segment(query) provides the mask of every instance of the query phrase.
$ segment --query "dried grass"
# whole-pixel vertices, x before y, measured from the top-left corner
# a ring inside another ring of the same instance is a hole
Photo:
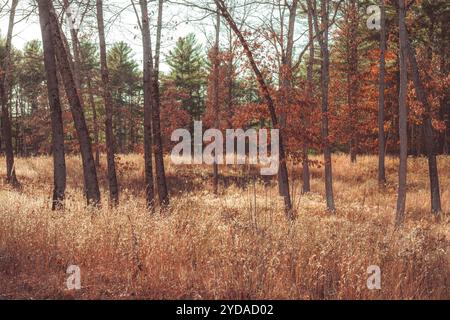
[[[135,298],[152,299],[449,299],[449,213],[450,158],[440,157],[442,194],[444,219],[438,224],[429,212],[427,164],[425,159],[410,159],[409,166],[408,218],[402,231],[394,232],[393,223],[395,204],[397,159],[387,160],[390,185],[384,190],[377,189],[376,157],[361,157],[357,165],[352,165],[346,156],[334,156],[335,189],[338,212],[333,217],[326,213],[323,197],[323,178],[321,168],[313,169],[312,194],[300,195],[300,168],[291,166],[292,176],[298,178],[292,183],[298,218],[291,224],[285,219],[275,183],[269,184],[247,178],[243,168],[223,168],[225,188],[219,197],[212,195],[209,179],[210,167],[175,167],[168,165],[168,174],[173,196],[171,207],[164,213],[151,216],[144,209],[142,157],[137,155],[121,156],[119,170],[122,190],[120,207],[112,210],[105,205],[99,209],[86,208],[83,200],[79,157],[68,157],[68,191],[65,211],[60,213],[50,211],[52,172],[51,158],[17,159],[17,173],[24,187],[19,192],[0,185],[0,299],[20,298],[57,299],[131,299]],[[65,285],[68,265],[79,265],[82,273],[82,291],[67,291]],[[382,271],[382,290],[374,291],[366,289],[367,269],[371,265],[379,265]],[[4,173],[4,159],[0,159],[0,170]],[[103,190],[105,186],[105,172],[101,172]]]

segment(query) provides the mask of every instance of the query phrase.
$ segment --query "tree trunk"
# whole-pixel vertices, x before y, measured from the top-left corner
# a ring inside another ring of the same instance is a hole
[[[308,27],[310,47],[309,48],[309,58],[307,70],[308,96],[309,101],[312,101],[314,93],[314,74],[315,54],[314,35],[313,16],[312,18],[313,11],[308,1]],[[302,163],[303,167],[302,172],[303,187],[302,192],[307,193],[311,192],[310,174],[309,161],[309,154],[308,139],[307,132],[309,128],[309,124],[308,111],[304,110],[302,119],[304,134],[303,142],[302,159]]]
[[[227,85],[226,83],[227,91],[226,101],[227,109],[227,123],[229,128],[232,128],[233,107],[234,81],[234,69],[233,62],[234,64],[233,53],[233,32],[231,28],[229,30],[229,46],[228,51],[227,70],[226,74],[227,80]]]
[[[352,0],[348,9],[348,18],[350,26],[348,37],[348,67],[349,65],[348,74],[348,102],[350,113],[349,129],[350,139],[350,156],[352,164],[357,162],[358,142],[358,128],[357,124],[358,118],[358,108],[357,97],[359,89],[358,86],[359,79],[357,79],[358,73],[358,24],[359,18],[358,7],[356,0]]]
[[[54,176],[54,188],[53,195],[52,210],[61,210],[64,206],[64,202],[66,186],[66,168],[64,144],[64,135],[62,113],[57,75],[57,68],[54,44],[52,40],[52,35],[49,16],[49,10],[47,0],[41,0],[38,2],[39,8],[39,15],[43,42],[44,56],[44,63],[46,72],[47,82],[48,99],[51,111],[52,127],[52,148]]]
[[[57,58],[59,62],[60,71],[63,81],[67,97],[68,98],[79,141],[83,165],[84,185],[88,205],[93,205],[95,206],[100,204],[100,194],[94,158],[93,156],[91,142],[85,118],[84,111],[81,104],[80,95],[77,90],[67,51],[64,45],[58,21],[52,2],[47,0],[50,17],[50,23],[52,32],[52,36],[55,46]]]
[[[423,117],[423,132],[425,139],[425,143],[429,167],[429,174],[431,194],[431,202],[432,212],[438,216],[440,215],[442,210],[441,203],[439,179],[437,159],[432,120],[432,113],[425,89],[422,82],[419,71],[415,53],[408,39],[407,48],[408,58],[412,71],[412,76],[416,92],[416,96],[425,109]]]
[[[217,7],[216,24],[216,34],[213,56],[213,66],[212,70],[214,78],[214,84],[214,127],[219,130],[219,114],[220,110],[219,101],[219,89],[220,81],[219,76],[220,62],[219,58],[220,38],[220,24],[221,20],[220,11]],[[213,191],[216,196],[218,193],[219,177],[218,162],[217,164],[217,157],[213,165]]]
[[[158,196],[160,205],[165,206],[169,205],[169,195],[167,185],[165,172],[163,144],[161,134],[160,107],[160,98],[159,75],[160,51],[162,27],[163,4],[163,0],[158,0],[158,7],[157,30],[154,71],[152,69],[153,78],[153,100],[152,117],[153,139],[154,153],[156,169],[156,181],[158,188]],[[153,68],[151,48],[151,41],[149,41],[150,47],[150,68]]]
[[[90,77],[89,75],[87,79],[86,79],[88,87],[89,93],[89,103],[90,103],[93,115],[93,126],[94,132],[95,154],[95,162],[98,169],[100,166],[100,158],[99,137],[99,126],[98,122],[97,109],[95,103],[93,91],[92,82]]]
[[[143,77],[144,93],[144,134],[145,156],[145,174],[146,196],[147,207],[153,211],[154,205],[154,193],[153,174],[152,153],[153,149],[152,126],[152,99],[153,95],[152,76],[151,40],[149,26],[149,18],[147,4],[146,0],[140,0],[140,5],[142,13],[142,26],[143,46],[143,57],[144,71]]]
[[[329,124],[328,126],[329,119],[328,115],[329,103],[329,50],[328,46],[329,24],[329,0],[321,0],[321,24],[324,29],[320,31],[317,15],[317,11],[314,4],[314,14],[313,14],[315,30],[318,37],[321,49],[322,61],[321,72],[322,108],[322,136],[324,148],[325,176],[325,183],[327,207],[330,212],[336,212],[335,206],[333,189],[332,164],[331,149],[329,139]]]
[[[384,125],[385,117],[385,81],[386,65],[385,58],[387,46],[386,41],[386,12],[384,0],[381,0],[381,15],[380,46],[380,65],[379,88],[379,101],[378,124],[378,130],[379,128],[378,137],[379,156],[378,171],[378,181],[380,186],[384,186],[386,183],[385,156],[386,146]]]
[[[405,7],[404,0],[398,0],[399,8],[398,12],[399,18],[399,54],[400,76],[399,112],[399,127],[400,149],[399,183],[398,188],[398,196],[396,218],[396,226],[398,227],[402,225],[405,219],[407,184],[407,163],[408,153],[407,116],[407,55],[407,35],[405,23],[406,10]]]
[[[7,168],[6,182],[17,188],[20,185],[15,172],[14,154],[12,140],[12,130],[11,121],[8,108],[8,90],[8,81],[9,83],[8,74],[10,71],[12,63],[11,60],[11,47],[16,9],[18,4],[18,0],[13,0],[11,5],[5,51],[5,59],[2,68],[4,72],[2,76],[0,76],[0,95],[2,111],[1,121],[2,123],[2,132],[4,147],[6,158],[6,170]]]
[[[109,81],[109,72],[107,64],[107,57],[105,36],[104,29],[103,6],[103,0],[97,0],[96,4],[97,10],[97,18],[100,47],[100,52],[101,72],[103,88],[102,92],[105,105],[105,111],[106,115],[105,120],[105,131],[107,155],[107,167],[110,196],[110,201],[113,206],[119,205],[119,191],[116,171],[115,156],[115,142],[112,125],[113,119],[113,101]]]

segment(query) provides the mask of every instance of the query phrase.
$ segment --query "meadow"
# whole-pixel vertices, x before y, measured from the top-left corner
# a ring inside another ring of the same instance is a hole
[[[450,210],[450,157],[439,157],[443,213],[442,219],[438,222],[430,212],[428,170],[426,158],[409,158],[407,211],[406,224],[399,230],[394,230],[398,162],[396,158],[387,158],[388,186],[379,189],[377,181],[377,157],[364,155],[353,165],[345,154],[333,156],[335,194],[338,211],[333,215],[327,212],[324,199],[323,168],[312,168],[312,193],[301,195],[301,167],[290,163],[291,185],[297,219],[291,223],[285,218],[282,201],[278,195],[276,179],[261,181],[255,168],[229,166],[220,168],[221,175],[220,196],[212,194],[210,166],[174,166],[167,162],[167,177],[172,197],[170,207],[152,215],[145,209],[143,159],[141,155],[118,156],[118,167],[121,201],[117,208],[111,209],[107,204],[105,162],[99,171],[104,205],[100,208],[84,207],[81,161],[77,156],[68,156],[68,186],[65,211],[51,212],[52,162],[51,157],[21,158],[16,159],[17,175],[22,184],[21,190],[12,189],[2,182],[0,186],[0,299],[285,299],[450,299],[450,278],[449,261],[450,227],[448,214]],[[66,288],[67,268],[71,265],[80,266],[82,290],[71,291]],[[382,274],[381,290],[368,290],[367,285],[367,268],[373,265],[380,266]],[[6,172],[3,157],[0,161],[0,172]]]

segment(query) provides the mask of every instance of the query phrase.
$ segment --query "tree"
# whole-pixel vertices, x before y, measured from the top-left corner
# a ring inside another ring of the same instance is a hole
[[[216,26],[215,43],[213,49],[213,65],[212,69],[213,75],[214,107],[214,128],[218,128],[220,119],[219,120],[220,112],[220,59],[219,55],[220,47],[220,26],[221,20],[220,11],[217,6],[216,22]],[[217,158],[213,165],[213,191],[217,196],[218,192],[219,176]]]
[[[227,8],[223,0],[215,0],[217,7],[221,10],[222,15],[238,38],[250,63],[250,64],[258,82],[262,97],[266,104],[269,111],[273,127],[279,127],[279,121],[276,112],[275,104],[267,85],[260,70],[257,65],[253,55],[246,40],[233,19],[229,13]],[[285,212],[289,220],[295,219],[292,210],[292,203],[290,194],[288,173],[286,161],[286,155],[282,131],[280,132],[279,155],[280,164],[279,173],[280,192],[284,200]]]
[[[2,134],[5,146],[6,162],[6,166],[7,172],[6,177],[6,181],[13,186],[17,187],[20,185],[16,175],[14,160],[14,156],[12,140],[12,130],[8,106],[8,96],[9,88],[7,87],[8,83],[8,77],[11,66],[11,51],[13,31],[16,9],[18,4],[18,0],[12,0],[7,36],[5,47],[5,58],[2,66],[1,67],[2,71],[0,75],[0,96],[2,111],[2,115],[1,119],[2,125]]]
[[[406,39],[407,42],[406,47],[409,64],[412,70],[412,77],[416,92],[416,96],[425,109],[423,116],[423,127],[424,135],[429,167],[429,173],[431,197],[431,202],[432,212],[438,216],[440,215],[442,210],[441,205],[440,189],[439,180],[438,167],[435,148],[435,139],[432,121],[432,117],[430,105],[428,101],[427,95],[421,79],[415,53],[408,39]]]
[[[98,30],[100,43],[100,52],[101,74],[103,87],[102,93],[105,106],[106,117],[105,118],[105,129],[106,141],[107,157],[108,179],[111,205],[117,205],[119,201],[119,192],[116,172],[115,155],[115,143],[112,126],[113,116],[113,100],[111,94],[111,90],[109,82],[109,72],[107,63],[106,44],[104,29],[103,8],[103,0],[96,0]]]
[[[92,150],[91,141],[87,127],[84,113],[72,70],[68,53],[64,44],[60,28],[58,23],[58,19],[51,0],[39,0],[42,1],[47,1],[49,11],[52,36],[55,45],[55,49],[60,71],[67,97],[68,98],[79,142],[83,165],[84,185],[86,197],[88,205],[99,205],[101,200],[96,168]]]
[[[308,1],[306,10],[308,15],[308,26],[309,48],[309,59],[307,69],[307,74],[308,96],[309,100],[313,100],[314,88],[314,75],[315,53],[315,42],[313,16],[313,9],[310,2]],[[303,184],[302,193],[309,193],[311,190],[310,176],[309,155],[309,148],[306,136],[303,138],[302,159],[302,178]],[[308,112],[303,112],[302,121],[303,126],[303,130],[306,131],[309,129],[309,121]]]
[[[163,0],[158,0],[158,7],[157,30],[155,54],[153,76],[153,84],[154,95],[152,111],[152,123],[153,135],[154,153],[156,169],[156,181],[158,188],[159,205],[165,206],[169,205],[169,196],[166,178],[164,160],[164,149],[161,134],[161,119],[160,110],[161,106],[159,77],[160,57],[162,27],[163,9]]]
[[[318,14],[316,6],[316,0],[308,0],[312,9],[314,10],[313,17],[314,25],[319,42],[321,50],[322,63],[321,68],[322,112],[322,136],[324,153],[325,171],[325,187],[326,191],[327,207],[330,212],[335,212],[335,208],[333,188],[332,163],[331,150],[329,139],[329,118],[328,114],[329,110],[329,70],[330,62],[328,42],[329,42],[329,0],[321,0],[321,23],[322,29],[320,29],[318,19]]]
[[[144,95],[144,141],[145,173],[146,199],[147,207],[153,210],[155,204],[154,201],[154,189],[152,155],[153,144],[152,133],[152,102],[153,94],[152,77],[153,79],[152,70],[152,64],[151,39],[149,25],[149,20],[148,9],[146,0],[140,0],[140,4],[142,17],[141,25],[143,46],[143,57],[144,71],[143,75]]]
[[[398,193],[396,219],[396,226],[398,227],[403,224],[405,218],[407,185],[407,166],[408,152],[407,113],[407,85],[408,78],[407,71],[407,34],[405,22],[406,15],[405,0],[398,0],[399,33],[399,55],[400,77],[399,108],[399,127],[400,149],[399,183],[398,188]]]
[[[131,117],[132,113],[127,108],[129,97],[133,95],[133,91],[137,89],[140,76],[138,69],[138,65],[133,56],[133,49],[126,43],[122,41],[113,44],[108,53],[107,61],[109,72],[110,84],[110,88],[113,98],[113,107],[111,112],[113,113],[113,131],[115,132],[117,152],[124,153],[126,152],[127,128],[127,118]]]
[[[80,69],[82,76],[82,82],[86,84],[89,103],[91,108],[92,114],[93,129],[95,149],[95,162],[97,167],[100,167],[100,130],[98,120],[98,112],[94,95],[94,85],[96,77],[97,72],[99,68],[99,59],[97,50],[96,45],[88,41],[82,41],[80,44],[81,66]]]
[[[57,72],[57,68],[54,43],[53,44],[50,22],[49,10],[47,1],[42,0],[38,1],[39,13],[43,44],[44,48],[44,61],[47,81],[48,101],[51,109],[52,127],[52,149],[53,159],[54,181],[54,186],[52,208],[53,210],[62,209],[65,196],[66,184],[66,169],[64,143],[64,132],[63,127],[61,103],[60,99]]]
[[[205,66],[205,60],[202,54],[201,46],[198,44],[194,34],[188,34],[190,35],[178,39],[174,49],[170,51],[167,57],[167,63],[172,69],[169,76],[174,82],[176,86],[187,94],[187,98],[182,101],[183,108],[190,113],[192,120],[200,120],[200,118],[204,112],[203,89],[206,81]]]
[[[385,155],[386,148],[385,133],[385,85],[386,62],[385,60],[387,43],[386,42],[386,14],[385,1],[381,0],[381,4],[380,31],[380,64],[379,87],[379,100],[378,123],[378,144],[379,148],[378,181],[380,185],[386,185]]]
[[[348,123],[349,125],[350,140],[349,142],[351,162],[353,163],[357,162],[358,143],[358,132],[357,128],[358,116],[358,95],[359,89],[358,58],[358,44],[359,46],[358,33],[359,8],[356,0],[350,0],[349,5],[346,11],[346,19],[348,23],[347,46],[346,50],[348,66],[347,71],[347,102],[349,109],[350,118]]]

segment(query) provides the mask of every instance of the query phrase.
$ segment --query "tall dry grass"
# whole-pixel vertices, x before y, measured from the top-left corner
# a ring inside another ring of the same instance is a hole
[[[68,159],[68,191],[65,212],[50,211],[52,163],[49,157],[17,160],[17,172],[24,188],[16,192],[1,184],[0,195],[0,298],[81,299],[103,298],[188,299],[449,299],[449,220],[447,215],[450,209],[450,158],[440,158],[443,208],[446,214],[441,222],[435,222],[429,211],[429,197],[426,159],[410,159],[409,167],[408,213],[406,226],[395,233],[393,226],[395,204],[397,159],[387,159],[389,183],[385,190],[378,190],[376,178],[377,158],[361,157],[357,165],[352,165],[346,156],[334,156],[335,189],[338,212],[332,216],[326,213],[323,195],[323,174],[320,168],[313,169],[312,194],[300,195],[300,168],[290,166],[297,219],[292,224],[286,221],[274,181],[257,181],[249,177],[247,169],[234,167],[222,168],[222,194],[217,197],[210,193],[209,167],[175,167],[168,164],[168,176],[173,197],[171,206],[166,212],[152,216],[146,213],[143,192],[143,163],[140,155],[122,156],[118,167],[122,190],[120,207],[112,210],[106,205],[99,209],[85,208],[83,199],[80,161],[76,156]],[[82,291],[67,291],[65,284],[68,265],[78,265],[81,269]],[[367,267],[378,264],[382,271],[382,290],[367,290]],[[100,175],[105,190],[105,173],[102,168]],[[0,159],[0,171],[4,172],[4,159]]]

